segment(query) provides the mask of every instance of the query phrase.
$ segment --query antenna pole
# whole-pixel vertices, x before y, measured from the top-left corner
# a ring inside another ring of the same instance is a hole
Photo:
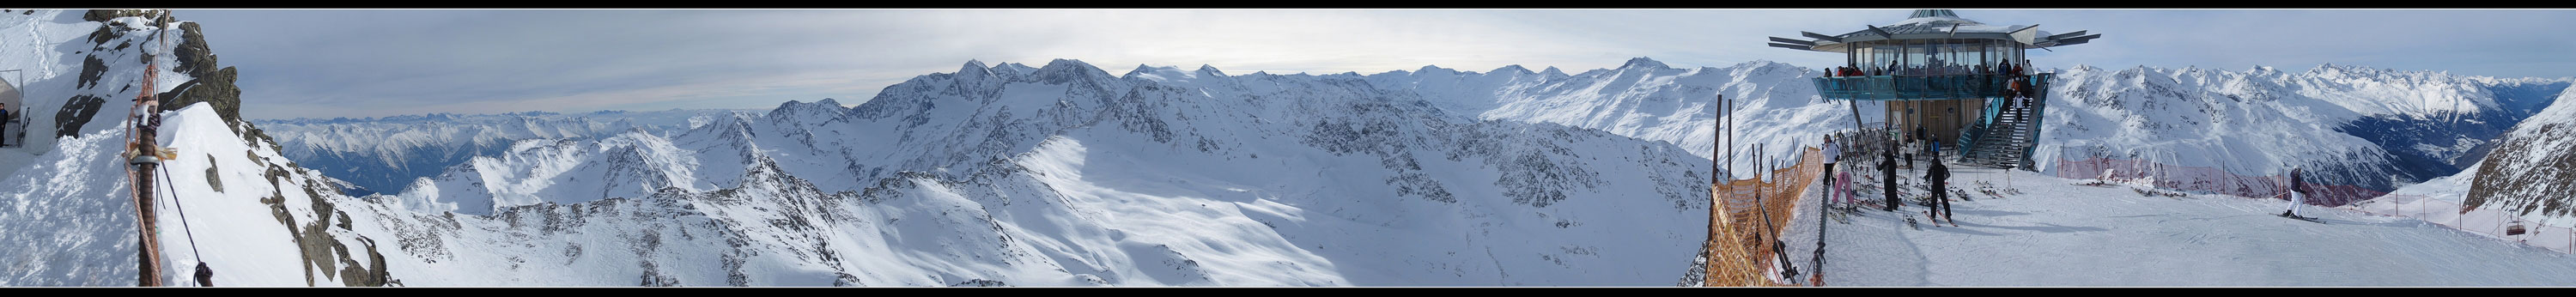
[[[138,285],[150,287],[162,286],[162,257],[158,252],[160,247],[157,238],[157,217],[154,212],[153,186],[154,180],[152,174],[159,164],[157,130],[161,118],[156,115],[161,106],[157,99],[158,57],[153,57],[147,67],[135,104],[129,111],[127,152],[129,165],[127,175],[132,182],[130,189],[137,206],[138,238]],[[151,20],[156,27],[154,51],[166,47],[168,10],[161,10]],[[155,53],[146,53],[149,57]]]

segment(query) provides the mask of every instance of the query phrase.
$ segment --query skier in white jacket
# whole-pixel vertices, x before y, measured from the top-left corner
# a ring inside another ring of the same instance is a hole
[[[1823,151],[1823,171],[1821,177],[1825,179],[1822,184],[1825,192],[1824,198],[1828,201],[1833,201],[1837,194],[1834,187],[1836,179],[1834,175],[1837,162],[1841,154],[1841,146],[1834,142],[1834,138],[1830,135],[1825,137]]]

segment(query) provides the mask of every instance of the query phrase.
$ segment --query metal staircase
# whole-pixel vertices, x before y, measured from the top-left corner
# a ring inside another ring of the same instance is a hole
[[[2011,99],[1995,98],[1989,100],[1983,118],[1978,123],[1976,128],[1969,131],[1969,141],[1960,143],[1961,162],[1969,165],[1994,168],[2029,168],[2031,154],[2035,149],[2041,125],[2039,121],[2044,113],[2046,92],[2042,91],[2032,98],[2030,106],[2007,106]],[[2032,80],[2032,84],[2040,90],[2046,90],[2050,75],[2023,77]]]

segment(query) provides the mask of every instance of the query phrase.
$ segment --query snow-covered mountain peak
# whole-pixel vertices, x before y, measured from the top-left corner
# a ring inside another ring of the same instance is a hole
[[[1664,63],[1647,57],[1638,57],[1627,60],[1617,69],[1644,69],[1655,70],[1672,68]]]
[[[2338,74],[2347,71],[2346,67],[2336,65],[2330,62],[2326,63],[2322,63],[2306,72],[2313,74]]]
[[[1211,65],[1203,64],[1201,67],[1197,68],[1196,72],[1201,75],[1215,77],[1222,77],[1227,76],[1224,72]]]
[[[962,66],[960,70],[954,73],[960,74],[977,73],[986,72],[988,69],[993,68],[978,60],[971,59]]]
[[[719,138],[730,139],[748,139],[758,134],[753,131],[753,122],[758,118],[751,113],[738,111],[718,116],[706,125],[696,128],[682,134],[685,135],[723,135]]]
[[[1570,75],[1566,73],[1559,68],[1553,66],[1549,66],[1538,73],[1549,79],[1559,79],[1569,77]]]
[[[1117,76],[1123,79],[1134,79],[1141,75],[1149,75],[1157,72],[1168,73],[1179,73],[1177,67],[1173,66],[1156,67],[1145,64],[1140,64],[1126,73]]]
[[[1197,80],[1203,77],[1221,77],[1221,75],[1211,75],[1206,71],[1184,71],[1176,66],[1165,66],[1157,67],[1143,64],[1139,64],[1136,68],[1125,74],[1118,76],[1122,79],[1133,80],[1144,80],[1166,82],[1185,82]]]
[[[1812,69],[1790,64],[1767,60],[1755,60],[1724,67],[1702,67],[1690,70],[1694,72],[1721,71],[1730,76],[1741,77],[1750,77],[1763,79],[1794,78],[1803,78],[1821,75],[1820,69]]]
[[[1447,76],[1453,76],[1462,74],[1461,72],[1451,69],[1434,65],[1427,65],[1411,72],[1410,74],[1416,76],[1440,75]]]
[[[1806,69],[1805,67],[1764,59],[1738,63],[1728,68],[1752,68],[1756,69],[1775,68]]]
[[[1008,77],[1020,77],[1033,73],[1037,68],[1018,63],[1003,63],[992,66],[991,70],[999,76]]]
[[[1117,79],[1107,72],[1095,66],[1078,60],[1066,59],[1055,59],[1032,72],[1028,77],[1040,82],[1051,84],[1059,84],[1078,81],[1086,81],[1096,83],[1103,83]]]
[[[840,117],[847,113],[849,109],[839,104],[835,99],[827,98],[815,102],[807,103],[791,100],[782,104],[767,114],[772,120],[818,123],[823,121]]]

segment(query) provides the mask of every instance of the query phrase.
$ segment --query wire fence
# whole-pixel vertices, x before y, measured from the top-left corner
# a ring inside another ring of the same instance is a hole
[[[2337,208],[2360,211],[2377,215],[2414,218],[2431,223],[2486,236],[2514,241],[2562,253],[2576,253],[2576,229],[2543,225],[2522,220],[2508,212],[2494,209],[2467,209],[2456,202],[2419,195],[2392,194],[2376,199]]]

